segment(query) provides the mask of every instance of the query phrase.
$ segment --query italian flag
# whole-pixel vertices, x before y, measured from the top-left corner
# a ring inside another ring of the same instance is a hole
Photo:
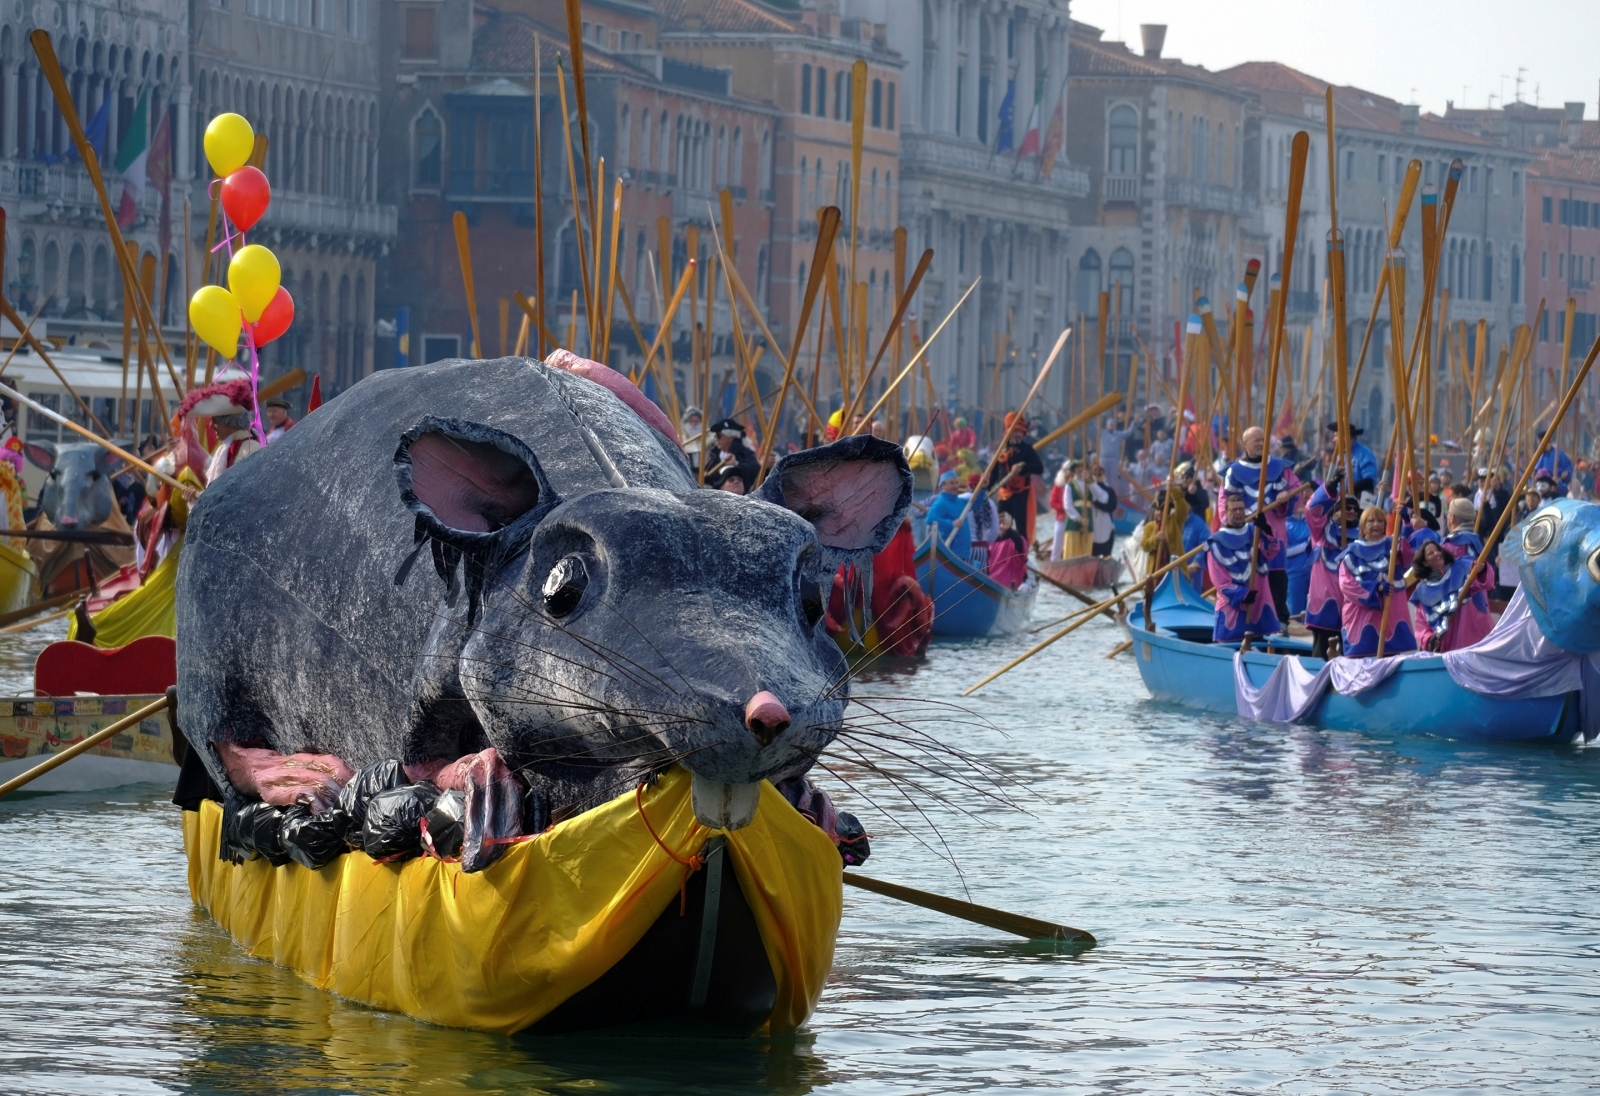
[[[147,92],[140,97],[129,128],[119,149],[114,168],[123,174],[124,185],[117,214],[117,223],[124,228],[130,226],[136,217],[138,201],[147,185],[147,164],[149,148]]]

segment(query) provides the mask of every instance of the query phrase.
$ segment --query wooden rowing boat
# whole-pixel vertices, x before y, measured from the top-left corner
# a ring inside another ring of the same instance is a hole
[[[993,580],[984,571],[938,547],[936,536],[930,536],[917,547],[915,558],[918,581],[934,603],[933,631],[935,635],[972,638],[1014,634],[1030,621],[1038,590],[1037,584],[1030,579],[1015,591]]]
[[[1057,582],[1079,589],[1104,589],[1112,587],[1120,579],[1123,569],[1122,563],[1114,559],[1092,556],[1084,556],[1071,559],[1055,561],[1039,559],[1032,564],[1043,574]]]
[[[157,694],[60,698],[38,697],[0,698],[0,783],[19,775],[52,754],[60,752],[157,698]],[[27,786],[27,792],[96,791],[138,783],[157,782],[170,786],[176,781],[182,747],[175,748],[171,726],[165,718],[149,718],[73,761],[46,774]]]

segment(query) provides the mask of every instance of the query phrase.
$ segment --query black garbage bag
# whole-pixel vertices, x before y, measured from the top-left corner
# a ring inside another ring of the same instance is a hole
[[[348,816],[347,845],[354,850],[363,848],[364,825],[369,801],[376,795],[384,791],[404,786],[408,783],[401,762],[391,759],[375,763],[360,770],[340,792],[338,806]]]
[[[869,837],[858,819],[851,813],[841,811],[837,813],[836,836],[836,843],[844,863],[849,866],[858,866],[865,862],[870,855],[870,844]]]
[[[420,823],[441,795],[438,788],[429,781],[380,791],[366,802],[365,820],[361,832],[361,846],[376,861],[402,860],[420,855],[422,850]]]
[[[441,793],[424,818],[427,835],[424,843],[431,847],[432,854],[441,859],[459,859],[465,839],[466,821],[466,795],[460,790],[449,790]]]
[[[331,863],[347,851],[346,836],[350,826],[349,815],[341,808],[335,806],[314,816],[304,805],[286,809],[280,832],[281,844],[288,857],[309,869],[317,870]]]
[[[283,810],[260,801],[230,797],[224,805],[223,831],[219,851],[220,859],[234,863],[241,863],[259,854],[275,866],[286,863],[288,859],[281,842],[279,832],[284,815]]]
[[[251,801],[241,799],[230,790],[224,797],[222,828],[219,847],[219,859],[229,863],[239,864],[254,857],[254,846],[247,840],[242,814],[243,809],[251,805]]]

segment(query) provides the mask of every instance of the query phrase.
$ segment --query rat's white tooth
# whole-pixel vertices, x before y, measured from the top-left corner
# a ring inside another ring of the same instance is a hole
[[[691,787],[692,806],[697,820],[703,825],[711,829],[736,830],[748,826],[753,819],[760,798],[760,783],[729,784],[711,780],[692,772]]]

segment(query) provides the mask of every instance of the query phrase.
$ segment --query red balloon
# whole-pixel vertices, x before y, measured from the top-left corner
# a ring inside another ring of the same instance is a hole
[[[247,231],[256,224],[266,211],[271,201],[271,188],[268,179],[259,169],[247,165],[232,172],[223,180],[220,201],[228,217],[241,232]]]
[[[252,326],[255,343],[258,348],[272,342],[287,331],[294,319],[294,302],[288,291],[280,285],[274,297],[267,305],[257,323]]]

